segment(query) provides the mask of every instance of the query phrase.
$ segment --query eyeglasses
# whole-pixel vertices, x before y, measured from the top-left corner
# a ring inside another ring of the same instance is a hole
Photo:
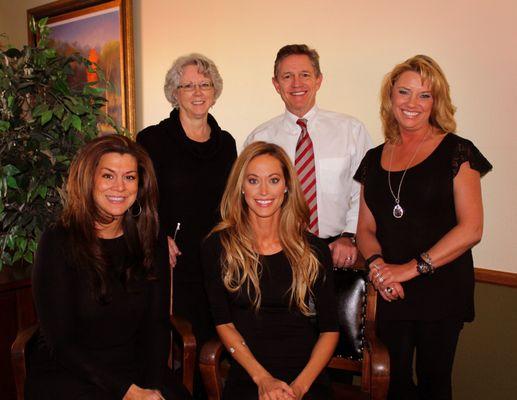
[[[187,92],[191,92],[198,88],[202,91],[207,91],[211,90],[214,86],[215,85],[211,82],[207,82],[195,83],[189,82],[191,83],[181,84],[177,86],[177,89],[182,89]]]

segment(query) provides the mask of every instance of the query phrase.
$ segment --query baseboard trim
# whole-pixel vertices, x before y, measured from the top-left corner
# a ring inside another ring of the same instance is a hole
[[[481,268],[475,268],[475,277],[477,282],[489,283],[493,284],[506,286],[513,287],[517,287],[517,273],[513,273],[493,270]]]

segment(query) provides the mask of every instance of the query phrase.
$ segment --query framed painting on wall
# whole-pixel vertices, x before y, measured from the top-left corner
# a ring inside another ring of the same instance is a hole
[[[136,129],[135,116],[134,68],[132,14],[132,0],[61,0],[27,10],[28,24],[33,16],[36,21],[48,17],[47,25],[50,29],[50,45],[59,52],[65,55],[77,52],[99,66],[109,84],[105,89],[105,96],[108,101],[105,112],[118,124],[134,134]],[[83,69],[75,72],[74,79],[91,82],[98,80],[96,72]],[[33,46],[38,39],[28,28],[29,42]],[[101,132],[109,132],[108,127],[101,127]]]

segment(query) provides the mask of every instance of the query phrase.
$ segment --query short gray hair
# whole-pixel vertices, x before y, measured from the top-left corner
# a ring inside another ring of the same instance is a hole
[[[192,65],[196,65],[198,68],[198,72],[210,78],[214,86],[215,94],[215,101],[219,97],[222,92],[223,86],[223,81],[214,62],[203,55],[197,53],[193,53],[178,58],[173,63],[171,67],[168,71],[165,78],[164,91],[166,97],[173,107],[178,107],[177,94],[178,86],[185,66]]]

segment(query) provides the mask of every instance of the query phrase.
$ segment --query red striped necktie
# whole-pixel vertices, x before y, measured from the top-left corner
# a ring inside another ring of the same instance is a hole
[[[313,144],[311,139],[307,130],[307,119],[298,119],[297,123],[301,128],[301,132],[296,146],[295,165],[303,192],[310,210],[310,221],[309,230],[317,236],[319,235],[318,222],[317,201],[316,178]]]

